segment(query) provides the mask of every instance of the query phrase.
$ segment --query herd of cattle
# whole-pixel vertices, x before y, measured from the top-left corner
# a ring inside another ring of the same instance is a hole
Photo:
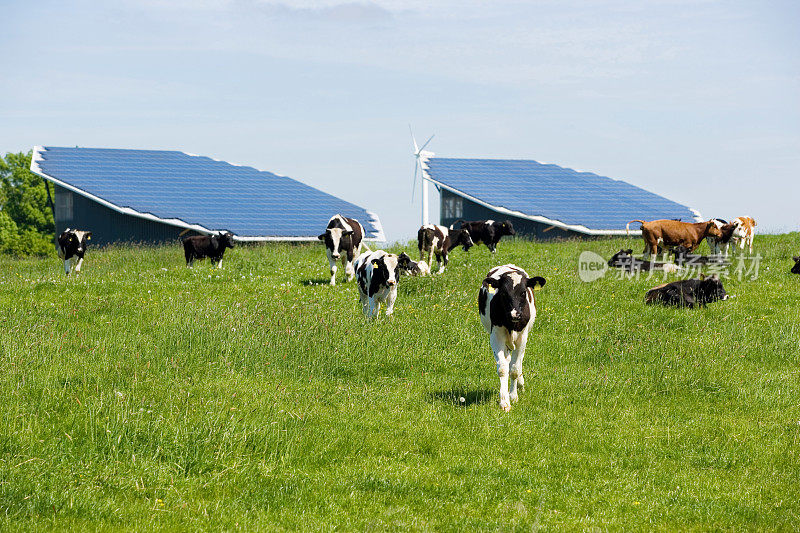
[[[398,255],[381,250],[361,252],[365,231],[359,221],[336,214],[330,219],[324,233],[317,236],[324,244],[330,267],[330,285],[336,285],[337,262],[342,261],[347,282],[355,278],[364,315],[375,319],[384,305],[387,317],[393,313],[400,274],[429,276],[434,256],[440,273],[446,270],[449,252],[460,245],[466,251],[476,244],[485,244],[493,254],[501,237],[516,234],[510,221],[458,221],[449,227],[426,223],[419,229],[417,237],[419,260],[414,262],[405,252]],[[508,264],[492,268],[483,279],[478,292],[478,309],[481,322],[488,334],[500,381],[500,407],[507,412],[518,397],[518,389],[524,386],[522,366],[528,334],[536,316],[534,290],[543,287],[547,281],[541,276],[531,276],[519,266]],[[728,245],[749,246],[751,254],[756,223],[751,217],[739,217],[730,222],[719,219],[696,223],[688,223],[675,220],[631,221],[640,223],[645,244],[645,259],[634,258],[632,250],[621,250],[609,260],[608,265],[631,272],[655,270],[678,273],[685,265],[727,261]],[[649,290],[644,298],[646,302],[690,307],[699,306],[728,297],[718,275],[662,284]],[[196,259],[211,258],[219,269],[226,248],[234,248],[234,235],[227,232],[214,235],[193,236],[182,239],[187,266],[191,267]],[[73,270],[79,273],[91,232],[67,229],[58,238],[59,253],[67,275]],[[714,255],[702,256],[692,254],[706,238]],[[675,255],[675,262],[654,260],[665,248]],[[794,257],[795,264],[790,272],[800,274],[800,257]]]

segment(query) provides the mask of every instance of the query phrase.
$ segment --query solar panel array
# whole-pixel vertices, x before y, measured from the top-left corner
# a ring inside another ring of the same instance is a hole
[[[464,159],[435,157],[427,160],[428,174],[435,181],[496,207],[501,207],[531,216],[540,216],[571,225],[582,225],[594,230],[621,230],[632,219],[650,220],[679,218],[684,221],[694,222],[694,213],[687,207],[625,182],[585,172],[581,172],[551,164],[544,164],[531,160]]]
[[[243,166],[175,151],[46,147],[40,151],[39,166],[43,174],[111,203],[118,207],[129,208],[164,219],[176,219],[211,230],[228,230],[241,237],[315,237],[323,231],[330,217],[338,213],[358,220],[363,224],[368,237],[382,237],[380,222],[362,208],[290,178]]]

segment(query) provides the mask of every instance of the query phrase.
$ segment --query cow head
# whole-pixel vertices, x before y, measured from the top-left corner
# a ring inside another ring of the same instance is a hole
[[[795,262],[795,264],[791,270],[791,273],[798,274],[800,274],[800,257],[796,256],[792,258]]]
[[[632,263],[633,259],[633,249],[621,249],[620,251],[613,255],[611,259],[608,262],[608,266],[613,267],[626,265]]]
[[[462,245],[464,251],[467,252],[474,244],[470,234],[467,229],[463,229],[459,230],[451,230],[449,234],[451,238],[451,249],[459,245]]]
[[[224,248],[234,248],[234,235],[230,232],[221,232],[216,236],[219,244]]]
[[[504,222],[500,223],[499,228],[499,235],[505,235],[512,236],[516,235],[513,225],[509,220],[505,220]]]
[[[407,253],[403,252],[398,256],[398,269],[402,271],[408,272],[412,270],[416,267],[417,263],[413,261]]]
[[[721,227],[713,218],[712,220],[707,221],[705,236],[720,237],[722,236]]]
[[[369,296],[373,296],[377,292],[384,286],[391,287],[396,285],[399,277],[398,263],[399,257],[393,254],[386,254],[382,256],[372,260],[371,265],[372,269],[371,274],[371,281],[369,289]]]
[[[701,274],[701,282],[697,292],[698,292],[698,299],[705,302],[713,302],[719,300],[726,300],[728,296],[718,275],[716,274],[707,277]]]
[[[343,250],[343,240],[353,234],[353,230],[347,230],[340,228],[327,228],[325,233],[319,235],[318,239],[324,242],[326,247],[330,252],[333,259],[337,259],[340,257]]]
[[[534,289],[544,286],[546,282],[544,278],[537,276],[529,279],[517,270],[497,277],[489,276],[483,280],[483,285],[490,294],[494,294],[490,311],[492,323],[505,326],[517,331],[524,329],[530,319],[530,303],[528,299],[528,289]]]

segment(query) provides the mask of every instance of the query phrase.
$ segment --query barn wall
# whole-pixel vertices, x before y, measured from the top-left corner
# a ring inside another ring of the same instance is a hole
[[[57,236],[68,227],[92,232],[92,246],[100,246],[120,242],[132,242],[152,244],[165,243],[177,243],[183,228],[122,214],[78,194],[55,185],[55,227]]]
[[[595,237],[577,232],[556,228],[549,225],[522,218],[505,215],[454,194],[446,189],[441,189],[440,224],[449,227],[456,219],[473,220],[486,220],[491,219],[499,221],[507,220],[511,221],[518,236],[533,238],[537,240],[568,239],[591,239]],[[461,200],[460,211],[458,203],[459,198]],[[461,216],[457,216],[460,212]]]

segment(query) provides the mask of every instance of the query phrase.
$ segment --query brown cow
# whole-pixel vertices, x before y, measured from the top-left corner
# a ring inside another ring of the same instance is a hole
[[[644,254],[657,254],[659,245],[670,247],[684,246],[692,253],[707,236],[722,237],[722,232],[713,220],[695,223],[690,223],[673,220],[662,219],[653,221],[632,220],[625,226],[628,231],[630,222],[640,222],[642,234],[646,244]]]

